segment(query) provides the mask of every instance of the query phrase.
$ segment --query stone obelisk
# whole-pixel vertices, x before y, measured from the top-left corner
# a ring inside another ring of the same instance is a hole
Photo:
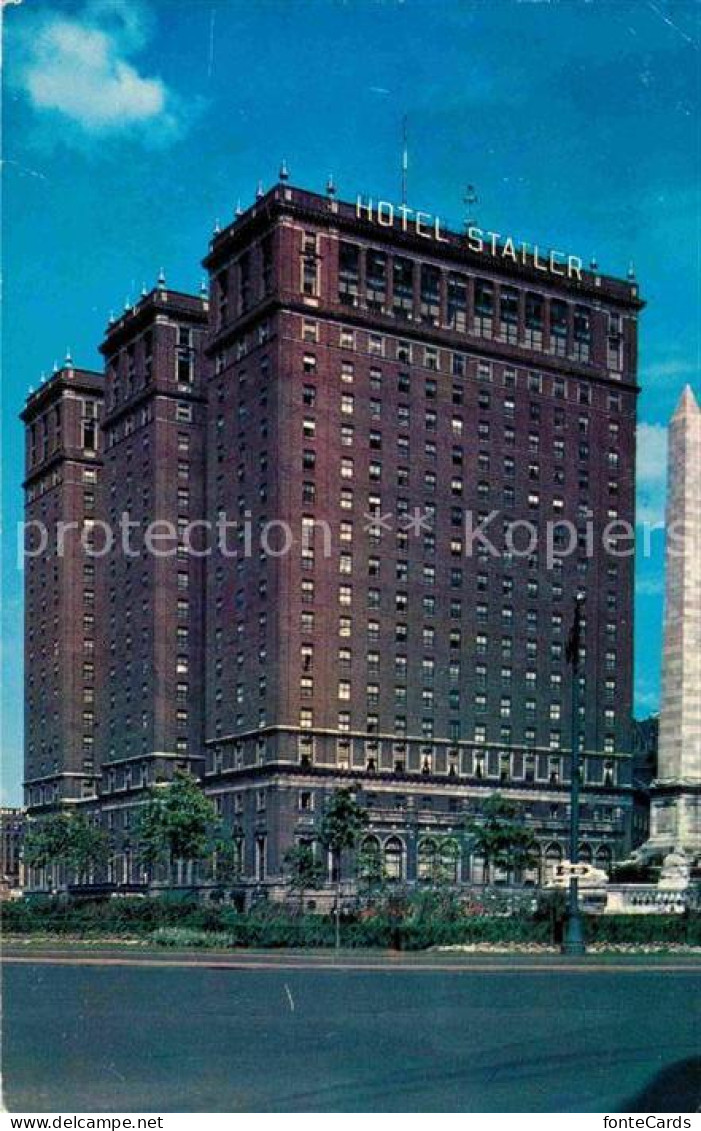
[[[666,517],[666,570],[662,688],[657,778],[652,789],[650,838],[645,848],[646,854],[663,855],[681,849],[690,861],[701,858],[701,411],[691,389],[687,385],[669,425],[668,474]]]

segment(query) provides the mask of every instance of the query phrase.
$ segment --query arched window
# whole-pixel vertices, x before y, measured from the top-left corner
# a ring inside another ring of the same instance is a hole
[[[387,877],[390,881],[395,880],[401,880],[403,876],[403,845],[401,840],[397,837],[391,837],[384,843],[384,853],[385,869]]]
[[[558,864],[562,863],[563,855],[561,846],[556,843],[552,843],[547,848],[545,854],[545,871],[546,877],[552,876]]]
[[[596,866],[607,871],[610,870],[612,862],[612,855],[610,847],[603,845],[596,850],[595,859]]]
[[[593,857],[591,846],[585,843],[579,846],[579,861],[583,863],[591,864]]]
[[[437,850],[437,846],[435,840],[429,837],[421,839],[418,848],[418,853],[417,876],[419,880],[431,880],[433,876]]]
[[[439,848],[441,877],[443,882],[454,883],[458,882],[459,872],[460,850],[458,843],[451,838],[443,841]]]

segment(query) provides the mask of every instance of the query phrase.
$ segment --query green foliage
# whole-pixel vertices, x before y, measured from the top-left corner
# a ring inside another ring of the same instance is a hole
[[[31,820],[24,840],[23,855],[25,864],[31,867],[44,868],[56,863],[81,874],[92,866],[100,866],[106,862],[109,852],[109,843],[106,835],[102,829],[88,820],[84,814],[71,810],[64,810],[48,816]]]
[[[521,807],[496,792],[484,801],[479,819],[469,823],[468,830],[472,836],[474,849],[483,857],[488,868],[493,865],[513,870],[517,874],[537,861],[536,840],[527,825]]]
[[[613,864],[611,878],[613,883],[630,884],[646,884],[657,883],[661,870],[659,865],[630,861],[626,861]]]
[[[190,862],[201,859],[215,847],[219,824],[214,804],[203,793],[195,777],[187,772],[178,770],[170,783],[153,787],[150,791],[149,800],[140,812],[135,831],[140,858],[149,868],[157,864],[177,860]]]
[[[680,914],[652,914],[589,916],[585,917],[585,935],[588,942],[597,942],[617,944],[683,944],[691,946],[701,946],[701,914],[697,912]]]
[[[322,845],[331,851],[335,857],[339,858],[343,851],[355,848],[358,840],[368,823],[368,814],[357,804],[348,788],[335,790],[323,815],[319,830],[319,838]]]
[[[299,844],[288,850],[284,857],[284,862],[288,875],[290,887],[302,897],[305,891],[321,887],[325,881],[326,871],[323,863],[317,859],[311,846],[304,844]]]
[[[373,840],[369,843],[364,843],[359,850],[356,860],[356,874],[361,891],[368,895],[382,891],[387,879],[383,856],[379,842]]]
[[[335,925],[331,916],[296,914],[284,905],[264,902],[245,914],[225,906],[181,900],[128,898],[97,901],[45,898],[3,903],[1,909],[5,935],[81,937],[85,939],[137,939],[162,946],[287,948],[330,947],[335,943]],[[543,907],[533,916],[475,914],[450,891],[428,890],[410,893],[390,892],[374,906],[344,920],[344,946],[351,948],[388,948],[419,951],[432,946],[468,944],[552,943],[559,941],[555,926]],[[676,945],[701,946],[701,913],[656,915],[584,916],[587,943],[619,945]]]

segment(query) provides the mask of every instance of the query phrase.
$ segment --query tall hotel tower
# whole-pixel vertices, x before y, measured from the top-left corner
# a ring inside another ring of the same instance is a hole
[[[582,856],[604,865],[629,850],[631,817],[632,559],[623,546],[616,520],[634,521],[637,316],[642,306],[636,283],[582,270],[578,260],[479,233],[453,234],[436,218],[363,198],[352,204],[293,188],[283,180],[212,240],[205,264],[210,274],[209,301],[155,291],[109,330],[101,441],[100,517],[169,518],[181,527],[202,517],[209,523],[208,556],[128,563],[115,550],[100,567],[96,736],[98,791],[89,804],[122,809],[118,878],[133,880],[128,814],[169,760],[196,770],[232,833],[247,883],[276,884],[285,852],[295,841],[313,842],[325,799],[335,787],[350,786],[371,815],[368,833],[380,847],[390,876],[420,878],[429,840],[448,830],[459,837],[486,796],[498,790],[521,803],[540,843],[543,872],[565,856],[571,722],[570,670],[565,654],[574,596],[584,592],[586,612],[577,694],[583,770]],[[44,775],[34,735],[51,690],[48,662],[29,648],[28,779]],[[29,401],[24,416],[30,427],[69,380],[61,373]],[[457,878],[479,880],[482,870],[464,837]],[[55,585],[39,557],[28,562],[27,588]],[[52,744],[59,772],[72,750],[58,734]],[[45,466],[30,464],[30,485]]]

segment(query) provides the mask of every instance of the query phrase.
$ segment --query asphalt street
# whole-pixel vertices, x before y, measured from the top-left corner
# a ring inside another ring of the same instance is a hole
[[[24,955],[4,960],[4,1103],[9,1111],[94,1112],[557,1112],[696,1111],[701,1103],[699,967],[684,961],[602,961],[591,956],[584,962],[427,958],[385,960],[379,957],[339,959],[286,956],[186,956]]]

